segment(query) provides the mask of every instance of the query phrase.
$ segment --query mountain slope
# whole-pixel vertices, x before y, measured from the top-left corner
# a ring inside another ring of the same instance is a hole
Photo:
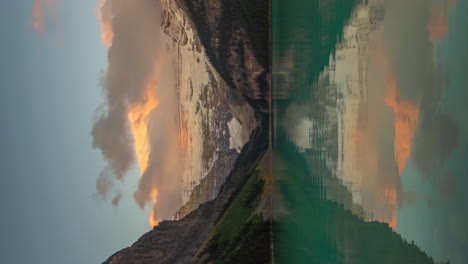
[[[243,148],[232,171],[224,183],[218,196],[213,200],[202,204],[195,210],[179,221],[164,221],[143,236],[131,246],[114,254],[104,263],[108,264],[125,263],[143,264],[150,263],[189,263],[206,262],[206,253],[200,250],[209,237],[216,225],[225,219],[224,214],[229,213],[229,209],[237,207],[238,200],[236,195],[247,191],[243,188],[250,188],[252,182],[260,182],[259,186],[263,185],[262,180],[258,178],[258,170],[262,169],[260,161],[267,151],[268,147],[266,140],[267,131],[259,128],[254,131],[250,140]],[[264,244],[270,241],[270,230],[263,230]],[[256,207],[251,206],[248,213],[257,215],[259,218],[262,213],[254,211]],[[258,199],[260,192],[253,192],[250,199]],[[238,233],[233,233],[232,237],[237,237]],[[201,257],[197,255],[201,252]]]

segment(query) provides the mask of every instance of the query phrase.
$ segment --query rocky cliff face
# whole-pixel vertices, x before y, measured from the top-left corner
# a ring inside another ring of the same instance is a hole
[[[269,15],[269,0],[247,0],[231,1],[209,0],[175,0],[188,14],[196,28],[201,42],[207,51],[207,55],[214,66],[227,83],[250,101],[255,103],[255,108],[268,112],[270,68],[269,30],[270,26]]]
[[[134,264],[173,263],[191,263],[199,248],[205,240],[213,227],[216,220],[216,213],[219,209],[214,201],[204,204],[191,214],[179,221],[163,221],[151,231],[145,234],[136,242],[131,246],[120,251],[111,256],[104,264],[119,264],[130,263]]]
[[[251,132],[257,125],[252,107],[247,103],[242,94],[228,85],[213,66],[207,56],[206,52],[188,15],[174,0],[161,0],[163,10],[162,29],[173,41],[170,47],[176,67],[177,85],[179,101],[179,114],[184,160],[184,174],[182,178],[182,199],[185,206],[175,215],[175,219],[179,219],[198,207],[200,203],[214,199],[232,168],[241,148],[247,141]]]

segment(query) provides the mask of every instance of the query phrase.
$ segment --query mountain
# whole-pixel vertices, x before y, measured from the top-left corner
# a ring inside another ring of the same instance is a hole
[[[218,72],[208,57],[205,46],[201,43],[197,29],[191,21],[181,2],[162,0],[161,4],[163,8],[161,29],[172,39],[168,48],[172,55],[176,70],[177,87],[178,93],[180,129],[182,137],[184,168],[182,178],[182,200],[185,205],[175,214],[174,219],[180,219],[196,208],[201,203],[214,199],[231,170],[242,146],[247,142],[252,131],[258,126],[258,122],[254,116],[254,110],[240,91],[232,88]]]
[[[268,30],[268,18],[265,14],[268,7],[268,1],[251,1],[261,8],[263,21],[251,21],[248,25],[243,20],[227,14],[233,12],[233,6],[225,1],[202,1],[160,0],[163,10],[161,28],[172,40],[168,48],[176,66],[180,127],[184,148],[183,205],[174,216],[174,220],[161,222],[132,245],[112,255],[103,263],[213,263],[220,259],[233,263],[269,263],[271,254],[271,179],[268,137],[269,117],[269,71],[267,58],[269,53]],[[198,13],[201,7],[217,15],[201,21]],[[259,45],[259,39],[250,38],[253,29],[262,30],[263,46]],[[250,8],[251,2],[239,3],[244,10]],[[213,34],[208,39],[207,29]]]
[[[201,204],[197,209],[178,221],[163,221],[152,230],[145,234],[131,246],[120,251],[111,256],[105,263],[109,264],[126,263],[142,264],[149,263],[208,263],[224,256],[220,253],[220,249],[231,249],[242,242],[238,232],[254,235],[249,241],[256,245],[264,245],[263,254],[259,253],[254,247],[249,250],[240,251],[243,255],[236,255],[234,250],[224,250],[229,254],[233,254],[232,258],[242,258],[246,254],[256,254],[267,258],[266,264],[270,255],[270,234],[271,219],[268,214],[270,211],[269,200],[263,191],[265,182],[272,176],[268,172],[269,159],[267,153],[268,145],[265,140],[267,131],[258,128],[254,132],[250,140],[243,148],[232,171],[224,183],[218,196],[211,201]],[[235,232],[227,235],[223,232],[227,229]],[[220,233],[226,236],[228,238],[220,237]],[[225,243],[232,239],[233,243]],[[232,262],[236,263],[249,263],[247,262]]]
[[[270,12],[270,0],[243,0],[231,1],[209,0],[174,0],[178,5],[184,9],[197,29],[198,35],[202,44],[206,49],[208,57],[225,81],[234,89],[241,92],[247,100],[251,101],[256,108],[265,112],[269,111],[270,75]]]

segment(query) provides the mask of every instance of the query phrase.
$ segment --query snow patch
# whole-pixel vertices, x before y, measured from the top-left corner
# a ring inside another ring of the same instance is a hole
[[[229,142],[229,148],[232,149],[236,149],[236,150],[239,154],[244,144],[243,140],[242,139],[242,126],[238,120],[237,118],[233,117],[228,123],[229,131],[230,135]]]
[[[304,118],[299,121],[299,123],[295,124],[295,127],[292,132],[292,138],[294,142],[294,144],[298,147],[298,151],[301,152],[305,152],[306,149],[311,149],[312,147],[312,142],[311,142],[313,127],[313,121],[309,118]]]

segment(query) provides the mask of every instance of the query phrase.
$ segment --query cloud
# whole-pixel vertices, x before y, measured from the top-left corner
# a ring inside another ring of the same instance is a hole
[[[126,107],[123,105],[117,105],[99,117],[99,118],[94,124],[92,131],[93,143],[93,147],[100,149],[104,158],[108,163],[109,167],[117,178],[118,179],[122,179],[132,165],[135,159],[134,152],[132,145],[132,138],[129,132],[126,111]]]
[[[373,212],[375,217],[395,228],[397,224],[397,208],[405,201],[411,204],[415,202],[417,194],[413,192],[403,192],[401,178],[408,161],[412,159],[422,174],[427,173],[431,166],[445,160],[457,144],[458,128],[449,116],[440,111],[440,104],[442,88],[446,83],[447,77],[443,68],[434,62],[433,58],[435,45],[430,31],[431,13],[438,4],[448,2],[433,0],[416,0],[412,1],[394,0],[385,2],[385,15],[382,26],[372,33],[369,47],[367,71],[365,75],[368,89],[366,98],[359,107],[355,141],[353,146],[356,150],[355,162],[362,185],[362,199],[363,207]]]
[[[155,219],[161,218],[166,219],[171,217],[182,204],[180,192],[180,176],[182,173],[181,163],[182,165],[181,156],[180,133],[178,121],[178,100],[176,92],[176,78],[172,70],[168,70],[167,65],[171,65],[171,59],[167,51],[161,53],[157,63],[156,71],[160,73],[164,65],[167,69],[158,77],[159,82],[156,88],[156,93],[161,102],[155,110],[151,113],[151,117],[148,123],[149,132],[150,154],[148,167],[141,176],[137,190],[134,194],[134,198],[141,207],[149,203],[153,203],[153,215]],[[152,194],[154,186],[158,188],[158,202],[156,203],[152,202],[154,198]]]
[[[388,59],[383,55],[383,62],[385,77],[385,81],[387,88],[387,94],[384,100],[385,104],[392,109],[394,114],[395,124],[394,147],[395,157],[398,167],[400,177],[411,154],[411,146],[414,135],[419,119],[419,112],[420,114],[418,103],[410,100],[404,100],[399,97],[400,91],[398,83],[391,68],[388,64]]]
[[[116,207],[117,207],[122,197],[122,195],[123,194],[119,193],[117,195],[116,194],[112,200],[112,204]]]
[[[402,195],[402,188],[398,164],[395,158],[395,117],[392,109],[384,104],[385,85],[381,86],[377,86],[369,85],[369,101],[361,103],[356,130],[356,136],[355,141],[349,144],[354,144],[355,152],[351,158],[355,160],[356,171],[351,173],[357,174],[361,187],[362,205],[367,211],[372,212],[375,219],[388,223],[391,227],[395,229],[397,225],[397,215],[396,208],[400,205],[404,198]]]
[[[100,173],[98,179],[96,183],[96,188],[99,194],[105,199],[112,186],[112,182],[110,178],[109,169],[107,168]]]
[[[456,191],[456,180],[455,176],[448,172],[446,172],[440,181],[439,186],[439,190],[440,194],[443,199],[448,199],[454,196],[454,195]]]
[[[98,19],[101,25],[101,39],[105,44],[109,48],[112,44],[113,35],[112,28],[112,15],[110,11],[110,8],[104,8],[104,6],[106,2],[105,0],[97,0],[97,5],[95,9],[95,12]]]
[[[450,12],[454,9],[457,2],[456,0],[446,0],[444,1],[436,2],[431,9],[431,13],[428,25],[428,29],[430,33],[430,40],[440,40],[447,35],[448,31],[448,16]]]
[[[45,30],[45,22],[44,11],[47,11],[47,14],[52,17],[53,21],[55,24],[57,31],[59,26],[58,21],[58,14],[55,7],[57,2],[56,0],[34,0],[34,3],[32,13],[32,23],[35,30],[38,34],[43,34]]]
[[[181,205],[180,182],[181,165],[179,144],[178,105],[172,57],[164,44],[169,38],[162,33],[160,26],[161,11],[157,1],[145,0],[108,0],[99,2],[96,10],[102,31],[101,38],[108,48],[108,67],[104,77],[103,88],[107,107],[94,124],[92,132],[94,146],[100,150],[114,176],[112,180],[123,179],[133,164],[138,165],[141,171],[138,187],[134,194],[134,199],[142,209],[148,205],[152,206],[151,219],[170,218]]]
[[[421,171],[423,176],[426,177],[429,175],[429,171],[439,164],[447,159],[458,144],[459,133],[459,129],[450,116],[446,114],[437,112],[434,109],[426,109],[425,115],[420,124],[418,130],[418,134],[413,144],[414,145],[413,158],[417,167]]]
[[[151,194],[153,185],[158,187],[158,202],[153,205],[155,218],[162,218],[166,219],[175,213],[174,209],[180,207],[182,203],[180,192],[180,176],[182,172],[180,154],[180,138],[178,128],[176,111],[167,111],[162,102],[161,107],[156,108],[152,117],[152,123],[150,123],[151,145],[150,163],[147,169],[140,179],[137,191],[135,192],[134,197],[138,204],[142,207],[146,204],[151,203],[152,199]],[[159,125],[164,123],[164,126]]]
[[[103,80],[103,89],[106,96],[107,109],[100,116],[94,124],[92,132],[93,140],[93,146],[101,150],[103,156],[108,162],[117,179],[123,178],[135,161],[135,153],[133,140],[128,121],[128,110],[129,106],[145,101],[145,84],[151,77],[153,73],[153,65],[156,60],[156,51],[159,45],[158,35],[159,23],[159,13],[155,4],[151,1],[135,1],[115,0],[105,2],[101,8],[101,12],[112,14],[113,44],[108,50],[108,68]]]
[[[356,149],[355,161],[362,186],[362,201],[364,208],[373,212],[376,218],[386,222],[393,227],[397,226],[397,209],[403,202],[414,203],[417,197],[416,193],[402,191],[401,177],[408,161],[412,158],[420,172],[427,172],[431,166],[446,159],[457,144],[458,128],[451,118],[439,110],[442,88],[448,79],[443,68],[434,62],[433,58],[435,45],[430,31],[431,11],[435,13],[434,6],[444,6],[447,1],[428,0],[394,0],[385,2],[385,15],[382,26],[371,34],[371,44],[368,50],[368,67],[365,75],[368,89],[366,98],[359,107],[355,141],[351,147]]]
[[[43,1],[41,0],[35,0],[32,14],[33,20],[33,26],[36,31],[36,32],[41,33],[43,32],[43,22],[44,24],[43,17]]]
[[[404,200],[408,202],[410,204],[414,204],[416,202],[417,198],[417,193],[412,191],[408,192],[403,192]]]
[[[432,22],[431,13],[442,8],[446,14],[454,1],[431,1],[421,0],[409,1],[397,0],[388,3],[388,9],[384,23],[384,51],[388,58],[398,83],[401,99],[416,103],[419,107],[420,118],[418,122],[418,127],[413,142],[412,156],[417,166],[424,174],[432,165],[445,160],[457,144],[459,129],[449,116],[440,111],[441,92],[448,78],[442,66],[434,63],[433,56],[434,45],[431,41],[433,37],[428,29]]]

